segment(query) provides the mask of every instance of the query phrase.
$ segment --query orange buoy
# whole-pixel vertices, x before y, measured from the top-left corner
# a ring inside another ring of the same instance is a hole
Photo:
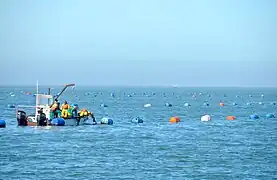
[[[223,107],[224,105],[225,104],[221,102],[220,104],[219,102],[219,106]]]
[[[227,116],[227,118],[225,119],[230,120],[235,120],[237,118],[234,116]]]
[[[180,122],[180,118],[178,117],[171,117],[169,122],[172,123],[176,123]]]

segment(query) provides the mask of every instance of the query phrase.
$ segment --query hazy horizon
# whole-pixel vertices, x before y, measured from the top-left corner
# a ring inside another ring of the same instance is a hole
[[[277,86],[190,86],[172,85],[131,85],[80,85],[76,84],[76,87],[82,87],[101,88],[106,88],[104,87],[111,88],[277,88]],[[25,87],[31,88],[30,87],[36,88],[36,83],[32,85],[28,84],[24,85],[0,85],[0,88],[7,88],[14,87],[18,88]],[[39,87],[46,88],[53,88],[51,87],[58,88],[62,88],[67,84],[56,84],[52,85],[42,84],[44,85],[39,84]]]

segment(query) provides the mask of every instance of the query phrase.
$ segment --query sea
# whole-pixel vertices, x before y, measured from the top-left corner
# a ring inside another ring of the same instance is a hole
[[[270,112],[277,117],[277,88],[230,88],[146,87],[82,87],[68,88],[59,99],[61,103],[65,100],[82,108],[86,108],[94,113],[98,125],[71,126],[35,127],[17,127],[16,110],[12,105],[35,105],[35,99],[36,87],[21,86],[23,87],[0,87],[0,119],[6,120],[6,128],[0,128],[0,179],[5,180],[24,179],[29,180],[76,179],[80,180],[93,179],[138,179],[147,180],[158,179],[165,180],[169,179],[176,180],[197,179],[201,180],[254,179],[260,180],[277,179],[277,118],[265,118]],[[113,125],[100,124],[102,117],[110,117],[113,121]],[[175,116],[180,117],[181,121],[177,123],[169,123],[169,119]],[[205,122],[201,122],[201,116],[209,114],[212,120]],[[51,89],[51,94],[58,94],[62,88],[57,86]],[[143,118],[143,123],[135,123],[131,120],[137,117]],[[40,87],[39,93],[48,93],[47,87]],[[259,119],[250,119],[251,114],[259,115]],[[231,115],[237,118],[231,121],[225,118]],[[220,101],[225,106],[219,106]],[[150,103],[150,107],[143,106]]]

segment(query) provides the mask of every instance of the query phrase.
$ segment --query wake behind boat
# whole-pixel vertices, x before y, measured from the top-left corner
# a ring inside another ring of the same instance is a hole
[[[77,104],[70,105],[66,103],[62,105],[62,110],[60,110],[58,98],[62,95],[65,90],[69,87],[75,86],[75,84],[69,84],[65,86],[59,94],[55,97],[51,95],[50,88],[48,94],[39,94],[38,87],[38,82],[37,84],[36,105],[34,106],[18,105],[16,109],[16,116],[19,127],[20,126],[71,126],[82,125],[87,124],[90,118],[94,121],[92,124],[96,124],[95,118],[93,114],[86,109],[79,110],[79,108]],[[26,111],[29,111],[31,114],[27,115]]]

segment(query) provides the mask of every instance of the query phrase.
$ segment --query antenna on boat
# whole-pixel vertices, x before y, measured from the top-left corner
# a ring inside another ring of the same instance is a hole
[[[39,88],[38,81],[37,79],[36,89],[37,88],[37,95],[39,93],[39,89],[38,88]]]
[[[35,115],[35,116],[36,121],[38,116],[37,109],[39,104],[38,103],[39,100],[38,99],[39,88],[38,81],[37,79],[36,87],[37,91],[36,96],[36,102]]]

